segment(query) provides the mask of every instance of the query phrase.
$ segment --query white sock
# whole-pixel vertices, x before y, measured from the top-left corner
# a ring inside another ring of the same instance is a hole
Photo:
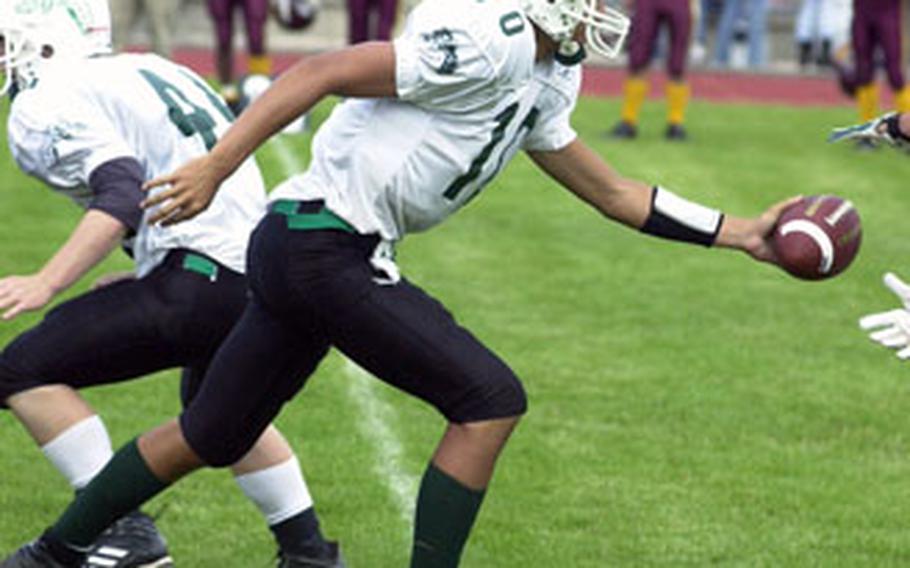
[[[113,455],[111,443],[107,430],[99,416],[94,415],[73,425],[41,448],[45,455],[59,472],[64,476],[74,489],[79,490],[88,484],[103,468]]]
[[[235,477],[236,481],[244,493],[259,509],[270,527],[299,514],[313,506],[313,502],[304,479],[296,457],[292,457],[286,461],[271,467]]]

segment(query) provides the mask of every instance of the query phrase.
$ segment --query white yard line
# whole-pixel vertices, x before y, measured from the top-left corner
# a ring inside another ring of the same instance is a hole
[[[400,439],[390,426],[397,421],[397,411],[383,400],[376,388],[376,380],[350,360],[345,359],[344,372],[349,378],[348,396],[359,410],[358,414],[361,418],[357,424],[364,437],[372,442],[375,453],[373,470],[384,484],[397,508],[401,518],[407,523],[409,537],[410,525],[413,518],[415,497],[419,483],[418,476],[408,471],[403,462],[404,451]],[[303,163],[289,143],[282,135],[271,137],[268,146],[280,163],[282,171],[287,175],[303,172]]]
[[[344,371],[349,379],[348,395],[358,407],[362,420],[358,421],[358,426],[365,437],[373,442],[377,458],[372,469],[384,482],[392,497],[403,520],[410,524],[413,518],[415,497],[419,483],[418,477],[407,470],[403,462],[404,450],[398,437],[388,425],[397,421],[397,414],[394,408],[383,400],[376,388],[377,380],[350,360],[345,358]]]

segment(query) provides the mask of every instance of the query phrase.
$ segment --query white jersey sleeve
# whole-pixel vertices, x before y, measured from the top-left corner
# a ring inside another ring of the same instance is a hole
[[[554,71],[544,78],[539,76],[537,80],[545,83],[538,101],[540,118],[523,142],[522,148],[527,151],[554,151],[563,148],[576,139],[577,134],[570,124],[570,118],[576,103],[581,84],[581,66],[564,66],[556,64]]]
[[[27,91],[18,96],[14,102],[9,119],[8,134],[11,153],[23,171],[44,181],[65,193],[75,189],[78,193],[69,195],[78,200],[87,187],[90,176],[97,167],[114,159],[135,156],[126,143],[110,123],[90,105],[82,103],[71,95],[65,101],[46,96],[47,92]]]
[[[529,72],[516,74],[502,71],[510,67],[519,68],[524,64],[521,48],[516,48],[517,42],[508,41],[509,28],[502,29],[501,18],[513,15],[522,27],[516,31],[524,30],[525,20],[516,10],[502,15],[493,12],[503,10],[478,3],[465,18],[463,3],[444,0],[426,0],[414,9],[402,34],[394,43],[396,62],[396,86],[399,99],[427,109],[458,113],[473,111],[494,105],[499,99],[500,90],[517,88],[509,83],[530,79]]]

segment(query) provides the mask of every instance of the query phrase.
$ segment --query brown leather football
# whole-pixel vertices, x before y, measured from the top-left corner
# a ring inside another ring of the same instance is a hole
[[[862,230],[859,214],[851,202],[832,195],[818,195],[805,197],[784,211],[775,227],[772,244],[781,265],[787,272],[798,278],[809,280],[820,280],[830,278],[844,271],[854,260],[861,244]]]

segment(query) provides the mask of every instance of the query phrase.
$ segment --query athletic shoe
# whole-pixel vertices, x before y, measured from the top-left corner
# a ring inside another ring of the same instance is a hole
[[[621,121],[610,131],[610,136],[619,139],[633,139],[637,137],[637,127],[629,122]]]
[[[312,555],[308,554],[291,554],[283,551],[279,551],[277,568],[346,568],[338,543],[329,541],[326,545],[323,550]]]
[[[665,139],[672,141],[685,141],[688,137],[687,133],[683,126],[679,124],[669,124],[665,132]]]
[[[223,86],[220,93],[222,98],[234,114],[238,116],[241,109],[241,94],[239,88],[233,84],[230,84]]]
[[[23,546],[12,555],[7,558],[0,564],[0,568],[75,568],[77,565],[68,565],[59,562],[52,557],[44,541],[39,539]]]
[[[151,517],[139,511],[135,511],[118,520],[97,539],[83,563],[82,568],[172,568],[174,564],[168,552],[165,540],[156,527]]]

